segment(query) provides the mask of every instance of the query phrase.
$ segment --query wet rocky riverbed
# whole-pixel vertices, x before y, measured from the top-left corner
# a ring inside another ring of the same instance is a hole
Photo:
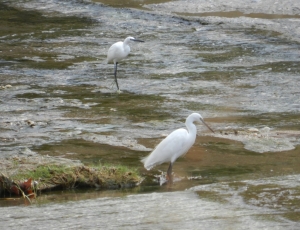
[[[160,170],[165,171],[168,165],[163,165],[150,172],[143,169],[140,159],[148,154],[162,138],[175,129],[184,126],[185,119],[191,112],[199,112],[216,132],[212,133],[199,123],[197,141],[187,155],[176,162],[173,169],[177,180],[171,188],[149,181],[134,189],[118,191],[70,191],[42,194],[31,207],[22,207],[22,201],[0,201],[1,222],[5,227],[18,226],[25,228],[33,225],[39,229],[53,227],[155,228],[190,229],[204,228],[225,229],[294,229],[299,227],[300,121],[300,87],[299,83],[300,37],[299,25],[300,5],[296,0],[285,4],[274,1],[233,1],[224,3],[220,1],[128,1],[125,6],[119,1],[59,1],[26,0],[20,1],[1,1],[0,6],[0,71],[0,159],[16,155],[29,157],[37,154],[79,160],[86,164],[105,163],[123,164],[138,168],[145,178],[160,174]],[[112,43],[122,40],[131,35],[146,42],[132,45],[131,55],[118,66],[119,85],[122,93],[117,95],[113,74],[113,65],[105,63],[107,50]],[[5,165],[0,164],[1,170],[5,172]]]

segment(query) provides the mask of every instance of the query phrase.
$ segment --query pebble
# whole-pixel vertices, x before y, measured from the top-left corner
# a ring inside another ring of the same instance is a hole
[[[29,126],[31,127],[35,126],[35,122],[30,120],[28,120],[26,121]]]
[[[2,86],[1,84],[0,89],[7,89],[12,87],[12,86],[8,84],[9,85]]]
[[[249,128],[248,131],[251,132],[255,132],[253,133],[257,132],[258,134],[259,130],[256,128]]]
[[[23,155],[30,156],[36,155],[36,153],[30,150],[30,149],[26,147],[23,149],[21,149],[19,153]]]

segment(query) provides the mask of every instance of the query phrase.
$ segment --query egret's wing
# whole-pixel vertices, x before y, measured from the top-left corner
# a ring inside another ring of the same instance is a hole
[[[118,42],[114,43],[108,50],[107,57],[107,63],[113,62],[114,59],[118,57],[119,53],[118,55],[118,52],[120,48],[118,47],[121,47],[122,42]]]
[[[159,164],[161,164],[165,162],[174,161],[180,156],[186,153],[190,147],[191,146],[187,146],[188,142],[188,140],[187,142],[188,134],[187,130],[183,129],[177,129],[169,135],[162,141],[159,143],[151,154],[143,159],[142,160],[143,164],[144,162],[144,167],[148,170]]]
[[[113,61],[114,62],[118,62],[123,59],[127,57],[130,51],[130,47],[127,45],[128,46],[124,46],[123,42],[119,42],[115,43],[109,48],[107,56],[108,63]]]

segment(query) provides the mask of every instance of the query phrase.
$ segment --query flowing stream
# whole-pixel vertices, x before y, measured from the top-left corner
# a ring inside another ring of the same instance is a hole
[[[291,6],[280,8],[280,2],[269,11],[264,11],[260,1],[246,1],[243,7],[237,0],[228,3],[204,1],[201,7],[194,1],[164,1],[160,0],[124,1],[42,0],[28,0],[12,1],[0,1],[0,158],[16,155],[48,155],[80,160],[86,164],[103,163],[123,164],[139,168],[145,177],[154,177],[167,169],[167,164],[162,165],[149,172],[144,169],[140,159],[148,154],[160,140],[176,128],[183,127],[185,119],[191,112],[199,112],[216,132],[212,133],[199,123],[198,136],[195,144],[184,158],[178,159],[174,165],[176,181],[172,187],[162,186],[155,180],[144,183],[134,189],[110,191],[66,191],[41,194],[33,205],[25,207],[21,200],[0,201],[0,225],[7,228],[27,228],[33,226],[38,229],[50,228],[163,229],[296,229],[300,227],[300,99],[300,18],[300,7],[298,1],[289,1]],[[124,40],[128,35],[141,39],[146,42],[132,45],[129,57],[118,64],[118,81],[122,93],[118,94],[113,75],[113,65],[105,63],[107,49],[115,42]]]

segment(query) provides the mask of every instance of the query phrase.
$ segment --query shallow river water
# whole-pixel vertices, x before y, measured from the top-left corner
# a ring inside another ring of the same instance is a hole
[[[65,191],[61,193],[42,194],[31,207],[23,207],[22,201],[0,201],[0,220],[3,227],[70,228],[77,228],[202,229],[296,229],[300,227],[300,82],[300,35],[299,2],[291,1],[289,7],[281,8],[279,2],[270,12],[259,6],[260,1],[246,1],[244,6],[235,1],[224,4],[220,1],[195,7],[196,1],[127,1],[125,5],[120,1],[34,0],[0,1],[0,88],[0,158],[17,154],[28,155],[38,154],[78,159],[85,163],[119,163],[138,168],[147,178],[166,170],[167,165],[162,165],[149,172],[143,169],[140,159],[148,154],[162,138],[175,129],[184,126],[185,119],[191,112],[199,112],[216,132],[212,133],[199,123],[197,141],[186,156],[177,160],[174,167],[176,181],[172,187],[161,186],[155,181],[147,180],[135,189],[118,191]],[[122,93],[117,94],[113,74],[113,65],[105,63],[107,50],[113,43],[124,39],[128,36],[133,36],[146,42],[131,45],[131,53],[127,59],[118,63],[118,81]]]

